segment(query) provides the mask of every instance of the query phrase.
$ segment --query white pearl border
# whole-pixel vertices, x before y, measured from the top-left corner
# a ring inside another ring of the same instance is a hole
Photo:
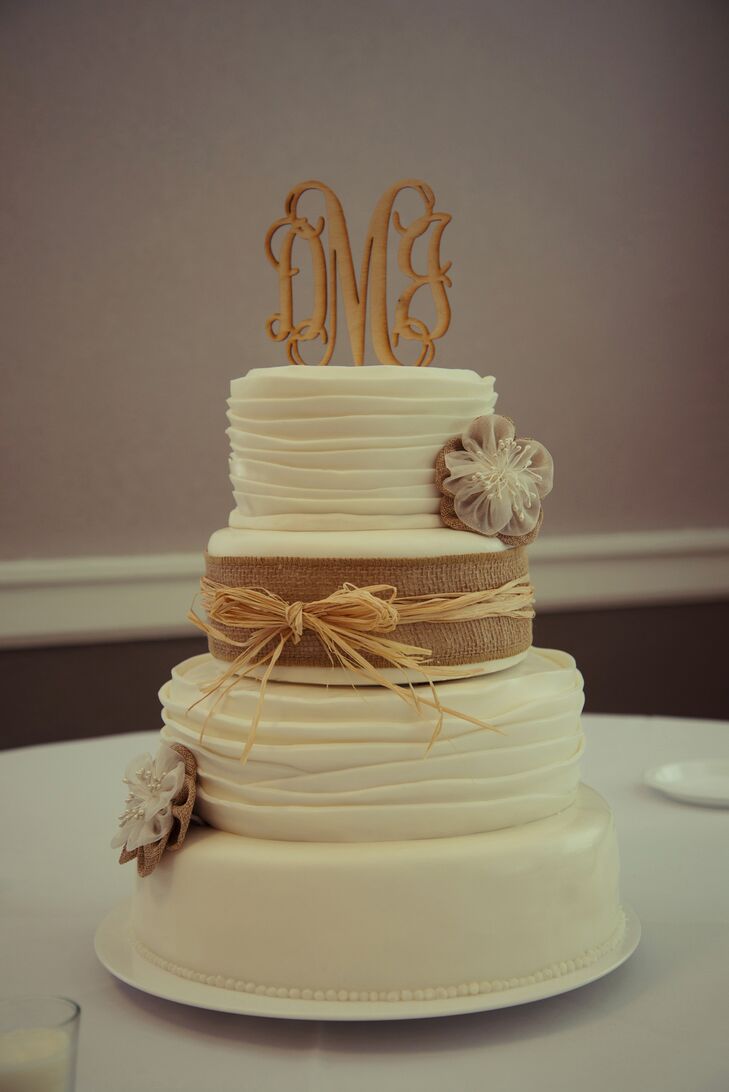
[[[626,921],[625,912],[620,909],[618,924],[610,938],[602,944],[588,949],[575,959],[557,962],[533,974],[502,980],[473,981],[455,986],[381,991],[368,991],[275,987],[219,975],[205,975],[158,956],[135,938],[131,940],[137,953],[160,969],[197,983],[248,994],[291,1000],[341,1002],[420,1002],[493,993],[521,987],[531,986],[588,967],[605,956],[620,944],[625,933]]]

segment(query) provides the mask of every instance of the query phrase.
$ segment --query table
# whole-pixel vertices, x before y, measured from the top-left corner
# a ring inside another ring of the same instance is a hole
[[[169,1089],[175,1092],[352,1092],[400,1090],[474,1092],[488,1087],[503,1092],[633,1091],[726,1092],[729,1082],[729,811],[673,803],[641,785],[642,770],[660,762],[696,757],[729,757],[729,724],[662,718],[591,716],[585,717],[587,744],[583,778],[607,797],[614,808],[622,856],[622,892],[641,917],[645,934],[636,955],[612,975],[575,992],[520,1008],[437,1020],[372,1024],[297,1023],[203,1012],[149,997],[117,982],[96,961],[92,944],[96,924],[132,887],[132,866],[118,867],[109,845],[124,792],[119,780],[130,757],[156,747],[156,732],[0,752],[0,811],[4,835],[0,878],[2,994],[59,993],[73,997],[83,1005],[78,1092],[152,1092]]]

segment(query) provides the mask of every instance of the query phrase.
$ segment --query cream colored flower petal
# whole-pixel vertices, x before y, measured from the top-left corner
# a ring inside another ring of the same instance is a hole
[[[137,846],[137,839],[141,837],[145,824],[145,820],[141,818],[137,818],[129,821],[122,826],[112,842],[113,847],[125,845],[127,849],[134,850]]]
[[[125,770],[125,778],[129,785],[130,791],[134,791],[143,784],[138,775],[140,770],[144,770],[152,767],[153,763],[153,757],[148,753],[139,754],[129,762]]]
[[[454,497],[458,496],[463,499],[484,494],[483,482],[473,473],[477,468],[472,462],[469,473],[462,476],[454,481],[451,487],[451,491]]]
[[[128,835],[128,825],[125,824],[122,828],[121,826],[110,843],[111,848],[122,848],[126,843]]]
[[[536,497],[532,502],[530,508],[525,505],[523,513],[523,519],[519,519],[516,514],[510,512],[510,519],[500,530],[503,534],[511,536],[520,536],[528,534],[535,528],[538,522],[541,509],[541,501]]]
[[[499,415],[493,414],[477,418],[471,423],[461,436],[461,441],[465,450],[474,455],[478,455],[481,451],[494,452],[500,440],[513,438],[515,433],[513,422]]]
[[[185,772],[184,762],[178,758],[177,763],[174,769],[170,770],[163,776],[159,791],[160,799],[167,798],[172,799],[180,790],[184,782]]]
[[[180,788],[184,777],[184,763],[177,752],[166,743],[161,743],[154,760],[154,770],[155,776],[161,778],[172,773],[176,779],[179,775],[178,789]]]
[[[175,792],[159,792],[153,795],[151,793],[148,798],[143,801],[144,813],[145,821],[153,821],[155,816],[168,809],[175,795],[176,796],[179,789]]]
[[[444,485],[453,485],[461,479],[473,474],[477,464],[471,454],[465,451],[453,450],[455,451],[446,452],[444,458],[446,466],[450,472],[449,476],[443,482]]]
[[[540,480],[535,481],[535,485],[540,497],[544,497],[550,493],[553,487],[554,473],[554,466],[552,457],[548,450],[540,443],[530,439],[526,445],[532,460],[531,469],[539,475]]]
[[[172,827],[173,819],[171,808],[169,806],[162,811],[158,811],[155,815],[140,822],[130,833],[126,840],[127,850],[132,851],[142,846],[150,845],[161,840],[164,835],[169,833]]]
[[[482,534],[491,535],[497,534],[511,518],[512,512],[509,500],[505,497],[490,497],[480,488],[476,488],[467,492],[459,490],[454,496],[454,508],[457,516],[467,526]]]

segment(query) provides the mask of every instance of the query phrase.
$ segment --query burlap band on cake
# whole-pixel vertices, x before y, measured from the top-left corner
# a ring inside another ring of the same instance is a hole
[[[387,630],[389,638],[405,645],[429,650],[428,668],[464,665],[509,657],[528,650],[532,641],[531,595],[526,548],[521,547],[502,552],[419,558],[394,558],[206,557],[206,582],[231,588],[266,590],[295,608],[323,600],[345,587],[397,589],[391,604],[398,613],[396,628]],[[304,628],[296,641],[287,641],[277,661],[284,666],[330,667],[333,663],[317,633]],[[233,661],[239,656],[242,644],[251,638],[251,628],[222,624],[218,619],[215,627],[221,638],[208,634],[210,653],[220,660]],[[445,597],[455,604],[456,597],[492,591],[472,613],[485,616],[452,620],[446,615],[439,619],[427,601]],[[375,668],[393,667],[392,661],[373,655],[367,658]],[[408,614],[425,620],[406,621]],[[521,598],[514,603],[514,589]]]
[[[246,761],[254,742],[268,682],[276,665],[338,666],[370,684],[385,686],[418,712],[432,708],[436,715],[430,746],[437,740],[447,713],[489,730],[500,730],[474,717],[443,705],[434,683],[436,678],[458,677],[463,668],[455,666],[508,656],[529,649],[534,595],[528,577],[526,553],[518,548],[510,552],[421,559],[206,558],[207,571],[201,582],[201,598],[207,620],[190,611],[187,617],[208,636],[212,653],[229,664],[220,676],[207,687],[198,702],[216,694],[201,730],[201,740],[211,714],[240,679],[261,668],[258,700],[241,758]],[[428,684],[429,696],[411,685],[393,681],[381,669],[393,668]]]

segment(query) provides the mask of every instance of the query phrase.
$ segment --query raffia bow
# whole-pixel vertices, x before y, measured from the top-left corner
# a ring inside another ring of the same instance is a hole
[[[333,664],[391,691],[419,712],[424,705],[437,711],[436,723],[429,747],[438,739],[445,714],[497,732],[497,727],[441,704],[432,675],[425,668],[432,650],[391,639],[382,634],[392,633],[400,624],[419,622],[456,622],[499,616],[533,618],[533,587],[521,576],[497,588],[461,593],[399,597],[395,586],[384,584],[360,588],[348,583],[325,598],[311,602],[288,602],[278,595],[260,587],[234,587],[203,577],[201,581],[201,598],[209,620],[202,619],[191,609],[187,618],[210,637],[241,650],[224,673],[209,686],[200,700],[220,690],[220,694],[201,727],[201,740],[210,717],[237,680],[266,664],[242,760],[250,753],[261,716],[267,683],[288,641],[297,644],[306,630],[315,634]],[[383,659],[393,668],[419,674],[429,686],[430,698],[417,693],[411,684],[404,686],[390,680],[370,662],[369,656]],[[463,677],[463,670],[439,667],[436,672],[443,677]],[[251,631],[251,636],[238,640],[220,626]]]

